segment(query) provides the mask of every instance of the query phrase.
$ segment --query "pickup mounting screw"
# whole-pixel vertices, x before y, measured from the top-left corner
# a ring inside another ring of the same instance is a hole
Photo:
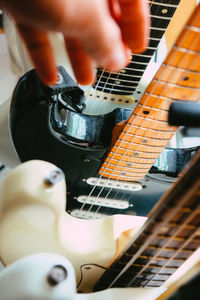
[[[88,163],[89,161],[90,163],[90,159],[86,159],[88,158],[84,159],[84,162]]]

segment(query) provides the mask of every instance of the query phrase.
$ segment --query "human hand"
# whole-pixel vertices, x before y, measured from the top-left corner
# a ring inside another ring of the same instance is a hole
[[[95,80],[94,64],[110,71],[118,71],[128,64],[129,48],[133,53],[142,52],[147,45],[147,40],[149,33],[149,17],[148,6],[146,0],[42,0],[0,0],[0,1],[12,16],[21,35],[24,40],[33,63],[37,70],[38,74],[43,82],[49,85],[54,84],[57,80],[57,71],[53,51],[47,33],[49,31],[61,32],[64,36],[66,47],[74,73],[79,84],[88,84]]]

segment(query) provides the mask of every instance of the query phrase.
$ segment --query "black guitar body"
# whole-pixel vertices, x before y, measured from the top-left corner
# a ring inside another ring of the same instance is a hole
[[[83,104],[84,96],[82,92],[76,85],[63,68],[59,68],[65,82],[49,88],[42,85],[37,76],[34,70],[27,73],[20,79],[13,94],[10,115],[10,130],[13,143],[20,160],[24,162],[28,160],[36,159],[48,161],[56,165],[64,171],[66,178],[68,196],[67,211],[71,212],[81,208],[83,204],[78,202],[77,199],[80,195],[89,195],[93,187],[87,183],[87,179],[93,177],[99,177],[98,171],[111,144],[112,134],[112,130],[117,123],[128,118],[130,111],[117,109],[107,115],[93,116],[87,116],[82,113],[69,108],[65,105],[64,100],[60,101],[58,95],[63,95],[63,99],[67,102],[75,103],[79,109]],[[103,206],[100,208],[96,205],[85,204],[83,212],[89,210],[94,212],[98,209],[98,214],[108,215],[112,215],[117,213],[141,215],[145,217],[164,192],[169,188],[173,178],[162,174],[159,179],[149,173],[141,182],[143,188],[139,191],[135,192],[131,191],[98,187],[94,189],[92,196],[96,196],[105,197],[109,199],[122,199],[128,201],[128,207],[124,209]],[[183,154],[181,166],[179,161],[179,168],[181,170],[191,156],[191,151]],[[158,167],[153,168],[154,173],[159,173]],[[177,168],[174,173],[169,175],[177,175]],[[73,100],[73,92],[75,96]]]

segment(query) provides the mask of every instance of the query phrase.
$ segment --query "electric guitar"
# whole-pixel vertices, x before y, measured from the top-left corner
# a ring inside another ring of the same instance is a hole
[[[167,145],[177,128],[167,125],[167,112],[170,104],[174,101],[196,101],[200,98],[199,77],[199,23],[197,14],[196,19],[192,18],[184,28],[179,38],[132,113],[122,109],[117,109],[105,115],[95,116],[86,115],[80,112],[84,107],[84,96],[83,92],[61,67],[60,74],[63,81],[58,85],[51,87],[46,87],[41,84],[34,70],[27,73],[19,81],[13,95],[10,117],[10,126],[13,143],[21,161],[33,159],[40,159],[50,161],[64,170],[68,187],[68,200],[67,211],[75,216],[83,218],[99,218],[117,213],[133,214],[146,216],[155,203],[168,188],[171,182],[165,178],[151,179],[151,167]],[[178,157],[182,169],[186,162],[182,163]],[[167,168],[171,157],[166,162]],[[191,148],[187,153],[192,153]]]
[[[76,273],[77,289],[79,293],[101,290],[112,287],[160,287],[200,246],[200,152],[197,153],[179,179],[159,201],[150,213],[147,220],[143,217],[117,215],[99,220],[84,220],[75,218],[65,212],[66,192],[66,186],[63,172],[52,164],[42,161],[30,161],[20,165],[9,174],[2,184],[0,190],[0,258],[2,262],[6,266],[25,256],[43,252],[60,254],[68,259],[72,264]]]

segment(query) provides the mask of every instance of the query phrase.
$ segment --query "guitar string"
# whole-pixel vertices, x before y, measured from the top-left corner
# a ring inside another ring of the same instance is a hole
[[[97,198],[99,197],[103,190],[106,184],[105,184],[100,191],[97,196]],[[104,198],[105,199],[107,199],[108,196],[112,190],[112,187]],[[95,213],[98,212],[101,207],[101,205],[100,205],[95,212]],[[93,206],[92,204],[88,210],[89,212]],[[120,162],[121,160],[121,158],[118,162],[117,167]],[[118,148],[120,148],[120,144],[116,150],[117,152]],[[124,154],[125,156],[125,154],[127,150],[127,148],[125,152],[122,156],[122,158]],[[133,138],[138,137],[136,134]],[[103,174],[105,171],[104,169],[104,172],[100,175],[103,176]],[[113,171],[110,176],[112,176],[112,175],[114,171],[113,169]],[[108,182],[110,178],[108,178],[107,180]],[[143,108],[144,107],[141,107],[141,111]],[[119,174],[118,178],[121,176]],[[148,97],[147,100],[145,101],[148,101]],[[115,193],[117,194],[120,192]],[[113,199],[116,199],[116,195],[115,198]],[[128,130],[127,134],[129,132]],[[117,179],[118,182],[119,179]],[[90,196],[89,194],[88,198]],[[125,137],[126,139],[126,134]],[[136,117],[137,119],[137,116]],[[130,128],[129,129],[130,131]],[[107,169],[107,166],[106,167]]]
[[[125,191],[119,200],[124,200],[128,202],[129,204],[130,199],[133,200],[132,197],[133,199],[133,195],[132,194],[128,196],[130,197],[127,199],[127,197],[125,198],[126,193]],[[114,197],[112,197],[113,200],[116,199],[117,195],[121,192],[119,191],[116,192]],[[116,208],[111,209],[114,211],[115,209]],[[107,199],[108,194],[106,197]],[[155,139],[155,136],[154,137]]]
[[[83,203],[80,209],[81,212],[83,210],[85,205],[88,199],[92,194],[97,186],[98,182],[97,182],[91,190],[88,196],[87,197],[86,201],[85,202],[85,203]],[[91,205],[90,207],[87,211],[88,213],[91,209]],[[100,178],[98,180],[99,182],[102,176],[100,176]],[[98,80],[98,86],[100,81],[101,80]],[[109,76],[108,78],[110,78],[110,73]],[[107,84],[103,85],[106,86],[106,85]],[[107,78],[107,80],[106,83],[108,80]],[[104,91],[104,86],[103,89]],[[100,77],[101,79],[101,76]]]
[[[115,86],[118,79],[120,75],[119,73],[118,73],[116,78],[111,89],[110,93],[112,93],[114,86]],[[113,188],[110,188],[106,195],[102,198],[107,199],[109,195],[113,190]],[[112,200],[116,200],[118,195],[119,195],[119,191],[115,192],[115,194],[113,198],[112,196]],[[156,16],[159,11],[160,7],[159,5],[154,12],[155,16]],[[99,213],[97,212],[101,209],[102,205],[98,205],[100,206],[95,210],[95,213]],[[139,78],[140,78],[138,83],[138,85],[140,81],[145,71],[146,70],[144,70]],[[97,197],[99,196],[103,193],[103,189],[106,187],[103,187]],[[124,196],[125,192],[120,198],[119,196],[119,200],[124,200]],[[153,4],[153,1],[150,5],[150,15],[151,13],[151,8]],[[159,19],[158,22],[157,27],[159,27],[161,21]],[[120,77],[120,82],[122,81]],[[129,200],[128,198],[128,202],[129,204]],[[135,61],[130,60],[133,62]],[[159,46],[155,47],[158,48],[158,47]],[[148,46],[147,50],[149,48]],[[138,87],[134,88],[137,89],[137,88]],[[151,33],[150,36],[151,38]],[[133,56],[134,58],[134,53]],[[91,206],[90,209],[91,211]],[[117,180],[118,182],[118,179]],[[120,210],[119,211],[120,213]]]
[[[115,192],[115,196],[112,197],[112,200],[116,200],[116,197],[117,199],[118,200],[124,200],[129,203],[130,203],[130,199],[132,200],[132,195],[133,194],[129,195],[128,199],[126,198],[125,200],[124,198],[126,194],[125,191],[120,198],[118,196],[118,199],[117,197],[120,191],[116,191],[118,192]],[[132,143],[136,137],[142,138],[136,134],[130,139],[132,140],[128,142],[131,143]],[[107,194],[105,197],[104,195],[104,199],[107,199],[109,195],[112,191],[111,188],[107,193]],[[120,165],[121,160],[121,156],[120,159],[116,165],[115,168]],[[155,139],[158,135],[160,131],[158,129],[157,132],[153,139]],[[122,159],[123,157],[129,149],[128,147],[122,155]],[[95,213],[97,213],[101,207],[99,206]],[[140,112],[144,107],[146,105],[143,105],[142,104]],[[119,180],[120,176],[119,174],[117,180],[115,178],[115,181],[117,181]],[[110,177],[114,172],[116,170],[112,170]],[[152,106],[151,108],[153,111],[154,107],[154,106]],[[125,135],[124,139],[126,139],[126,136],[128,135]],[[145,119],[143,119],[143,122],[145,122]],[[142,127],[143,124],[139,125]],[[140,169],[140,175],[141,173],[142,169],[141,171]],[[128,129],[131,130],[131,127]],[[148,101],[148,97],[147,100],[145,101]],[[140,113],[137,114],[140,115]],[[138,116],[134,117],[137,118],[137,117]],[[129,132],[128,130],[127,134]],[[97,195],[100,196],[100,194]],[[156,106],[156,101],[155,104]],[[119,147],[120,149],[120,144]],[[108,168],[109,170],[109,165]],[[153,91],[152,92],[153,94]],[[116,175],[117,177],[117,174]],[[101,191],[102,193],[102,190]]]
[[[100,73],[100,76],[97,82],[97,84],[95,88],[93,88],[97,91],[99,86],[101,82],[101,78],[105,77],[106,78],[107,78],[106,82],[103,82],[103,87],[103,91],[100,92],[103,92],[104,90],[105,88],[106,90],[106,85],[108,82],[110,78],[111,75],[112,77],[113,72],[111,72],[110,71],[109,76],[103,76],[104,72],[106,72],[105,68],[104,70],[103,68],[103,72]],[[119,72],[115,74],[120,74],[120,72]]]
[[[129,201],[132,195],[131,194],[128,200]],[[165,72],[167,72],[167,69],[165,69]],[[123,196],[121,199],[123,200]],[[153,92],[154,91],[150,92],[153,93]],[[196,38],[198,38],[197,36]],[[115,197],[114,199],[116,199]],[[174,54],[175,56],[175,53]],[[196,58],[197,60],[197,57]],[[170,75],[169,74],[169,76],[170,76]],[[166,81],[167,81],[167,80],[166,79]],[[153,108],[153,107],[152,106],[152,108]],[[159,131],[158,130],[158,132],[159,132]],[[136,136],[136,135],[135,134],[135,136]],[[134,137],[133,136],[133,138],[134,138]],[[131,140],[131,142],[132,142],[132,141]],[[112,199],[113,199],[113,198],[112,197]]]
[[[151,233],[150,238],[146,240],[142,246],[137,253],[137,258],[134,256],[130,258],[129,262],[126,263],[126,265],[120,272],[117,276],[110,284],[108,288],[112,287],[115,282],[120,279],[120,277],[124,274],[139,256],[139,255],[143,253],[145,249],[148,245],[156,236],[159,232],[160,228],[160,226],[155,229],[153,233]],[[173,240],[175,236],[177,236],[179,232],[181,232],[182,229],[185,224],[186,223],[192,219],[195,214],[197,214],[196,210],[191,212],[191,213],[186,219],[184,223],[180,225],[180,226],[174,234],[161,246],[157,253],[155,253],[150,261],[137,273],[135,277],[131,279],[127,285],[127,288],[131,284],[136,277],[142,273],[145,268],[149,266],[150,262],[157,257],[164,248]],[[174,206],[173,210],[162,222],[162,227],[166,226],[170,221],[180,210],[180,208],[185,206],[186,203],[187,205],[187,198],[183,198],[185,199],[180,203],[175,206]],[[159,272],[163,269],[161,265]],[[183,246],[184,248],[185,246],[185,242]],[[134,239],[133,244],[135,240],[136,242],[136,239]],[[199,180],[198,182],[198,187],[199,185]],[[197,211],[198,209],[199,205],[198,204]],[[190,236],[188,239],[192,238]],[[190,191],[190,193],[194,193],[192,192]],[[187,244],[187,239],[186,242]]]
[[[91,195],[93,191],[96,186],[95,185],[91,192],[88,196],[88,197],[91,196]],[[84,205],[84,203],[81,208],[81,211],[83,209]],[[91,205],[90,210],[89,208],[88,213],[91,209],[93,205]],[[104,184],[104,186],[100,192],[102,191],[105,186]],[[101,178],[103,174],[100,176],[100,178]],[[98,199],[99,195],[99,193],[97,197]],[[103,173],[106,171],[104,169],[104,172]],[[109,179],[108,177],[107,182]],[[148,99],[147,97],[147,99],[146,102]],[[141,107],[141,109],[142,109],[142,108]],[[128,133],[128,132],[127,131],[127,133]],[[125,137],[126,137],[126,136],[125,135]],[[117,149],[118,149],[118,148],[117,147]],[[106,168],[107,168],[107,167],[106,166]],[[112,175],[112,174],[111,173],[111,175]],[[98,208],[98,210],[99,210],[99,209]]]
[[[177,230],[171,237],[165,240],[167,240],[158,251],[158,252],[153,255],[153,256],[145,266],[139,271],[135,277],[131,279],[132,280],[128,283],[127,287],[131,285],[132,283],[136,278],[139,275],[147,268],[151,262],[151,261],[155,260],[162,251],[165,248],[172,242],[175,237],[178,237],[178,234],[182,231],[186,224],[190,224],[190,223],[193,218],[194,221],[194,216],[198,214],[197,211],[200,207],[200,205],[198,205],[198,206],[195,210],[191,211],[191,215],[190,213],[189,215],[180,226],[175,229]],[[152,280],[159,272],[163,270],[166,266],[177,254],[181,252],[182,249],[186,247],[189,242],[196,236],[198,236],[198,233],[200,229],[197,225],[196,228],[192,235],[189,235],[187,240],[183,243],[183,245],[179,247],[176,253],[172,255],[171,256],[167,262],[161,266],[160,270],[153,274],[153,277],[149,280],[147,279],[148,282]],[[199,181],[198,183],[198,188],[199,186]],[[179,221],[181,219],[180,217]]]
[[[127,264],[122,270],[120,273],[121,274],[117,276],[117,280],[122,276],[127,269],[127,265],[129,264],[128,262]],[[198,57],[197,55],[196,55],[192,62],[194,63],[192,64],[195,64],[194,60],[197,61]],[[111,284],[109,287],[111,287],[114,283],[115,281],[116,283],[116,278]],[[174,55],[174,57],[176,53],[175,52],[179,50],[177,50],[175,48]],[[199,38],[196,34],[196,39],[200,39]],[[187,52],[185,52],[184,55],[185,57],[187,54]],[[154,259],[158,254],[157,252],[156,255],[155,254]],[[184,60],[184,57],[180,58],[183,60]],[[188,65],[190,65],[189,61],[188,60]],[[200,34],[200,30],[198,27],[199,32]],[[130,261],[129,262],[132,260],[130,258]]]
[[[111,75],[113,74],[117,74],[118,75],[117,78],[117,80],[120,75],[123,76],[123,74],[119,74],[122,72],[116,73],[111,72],[113,73],[109,73],[109,77],[105,76],[100,77],[103,78],[103,77],[107,78],[107,79],[106,83],[105,81],[99,82],[99,85],[102,84],[104,85],[102,86],[107,88],[106,84],[107,85],[108,84],[110,85],[110,83],[108,83],[108,82],[110,78],[110,74]],[[146,56],[146,55],[142,54],[133,54],[133,56],[142,56],[142,57]],[[161,17],[163,16],[159,17],[159,24],[161,21],[161,19],[165,19],[165,17]],[[156,4],[158,5],[157,10],[158,11],[160,7],[160,5]],[[138,62],[132,61],[129,65],[132,63],[136,63]],[[151,15],[155,18],[158,16],[155,15]],[[152,55],[147,55],[147,56],[148,57],[152,57]],[[111,78],[112,79],[115,81],[116,81],[116,78]],[[152,47],[148,47],[147,50],[152,48]],[[153,27],[156,29],[158,29],[158,27]],[[155,3],[151,2],[151,5]],[[153,48],[157,49],[157,47],[153,47]],[[123,68],[126,70],[129,68]],[[140,80],[138,80],[137,82],[138,84]],[[170,18],[169,16],[168,20]],[[129,93],[131,92],[129,91],[128,91]],[[159,29],[160,31],[160,28]],[[140,78],[141,80],[141,77]]]

